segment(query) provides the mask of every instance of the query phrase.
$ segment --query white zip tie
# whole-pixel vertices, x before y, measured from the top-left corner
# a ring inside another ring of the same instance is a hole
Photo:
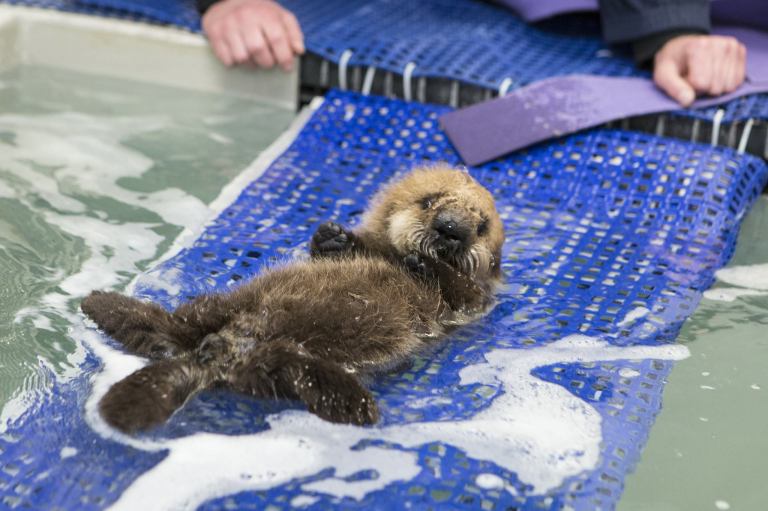
[[[499,86],[498,93],[499,97],[502,97],[506,95],[513,84],[514,82],[511,77],[507,77],[501,82]]]
[[[492,96],[493,93],[491,89],[485,89],[483,95],[483,99],[485,100],[489,100],[493,97]]]
[[[621,120],[620,127],[621,129],[626,131],[630,129],[629,119],[627,118],[625,118]]]
[[[655,133],[656,136],[662,136],[664,135],[665,125],[665,115],[661,114],[657,118]]]
[[[711,142],[712,147],[716,146],[719,140],[719,133],[723,117],[724,117],[725,113],[724,109],[718,109],[713,118]]]
[[[371,91],[374,79],[376,68],[373,66],[369,66],[366,71],[366,72],[361,91],[362,95],[369,95]]]
[[[373,86],[373,77],[376,73],[376,68],[372,66],[368,66],[368,69],[365,70],[365,77],[363,80],[363,86],[360,90],[364,97],[371,93],[371,89]]]
[[[426,87],[427,89],[426,77],[420,77],[417,82],[417,93],[418,101],[424,103],[426,102]]]
[[[747,121],[743,129],[741,137],[738,145],[737,152],[739,154],[743,154],[745,152],[754,122],[754,118],[747,119]]]
[[[459,98],[459,82],[455,80],[451,82],[449,100],[449,104],[454,108],[458,108]]]
[[[732,122],[729,127],[727,138],[727,146],[732,148],[737,146],[735,141],[737,128],[737,122]]]
[[[320,66],[320,85],[323,87],[328,86],[329,76],[329,60],[322,59]]]
[[[698,118],[694,118],[692,126],[691,137],[691,142],[697,142],[698,136],[699,136],[700,126],[700,119]]]
[[[342,54],[339,61],[339,86],[341,90],[347,90],[347,68],[349,61],[353,55],[353,52],[347,48]]]
[[[394,96],[393,89],[393,75],[390,71],[385,74],[384,85],[384,95],[389,98],[391,98]]]
[[[412,101],[412,92],[411,88],[412,74],[416,67],[415,63],[411,61],[407,63],[404,69],[403,74],[403,96],[406,101]]]
[[[768,160],[768,126],[765,126],[766,130],[766,136],[764,144],[764,151],[763,155],[764,159]]]

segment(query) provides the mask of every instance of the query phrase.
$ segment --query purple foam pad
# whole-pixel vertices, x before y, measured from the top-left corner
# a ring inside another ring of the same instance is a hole
[[[504,97],[482,103],[442,115],[440,121],[449,138],[468,165],[476,165],[499,157],[532,144],[615,120],[640,115],[676,110],[681,107],[657,88],[650,80],[639,78],[606,77],[586,75],[573,75],[547,79],[519,89]],[[768,34],[745,28],[730,27],[717,29],[715,33],[734,36],[747,46],[747,81],[733,93],[717,97],[697,100],[692,108],[707,107],[723,103],[740,96],[768,91]]]
[[[582,75],[574,75],[544,80],[517,90],[506,96],[448,113],[440,117],[440,124],[466,164],[477,165],[538,142],[602,124],[612,120],[679,109],[679,105],[659,90],[650,80],[635,78],[623,78]],[[768,82],[756,83],[749,82],[728,95],[696,101],[693,107],[705,107],[726,102],[743,95],[768,91]]]

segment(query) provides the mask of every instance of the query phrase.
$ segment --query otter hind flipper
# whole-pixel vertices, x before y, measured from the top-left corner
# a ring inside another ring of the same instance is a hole
[[[236,367],[231,376],[231,385],[237,390],[261,398],[280,398],[297,399],[305,403],[311,413],[331,422],[361,425],[377,423],[379,416],[378,408],[373,397],[354,374],[349,373],[337,364],[308,355],[296,344],[290,341],[272,341],[258,347],[245,362]]]
[[[107,423],[125,433],[131,433],[148,430],[163,423],[191,397],[205,386],[204,372],[187,361],[179,360],[164,360],[138,370],[112,386],[99,403],[100,413]]]
[[[185,345],[195,342],[189,336],[189,332],[170,314],[160,306],[142,301],[116,293],[94,291],[81,302],[81,309],[102,330],[134,353],[157,360],[175,357],[189,348]]]

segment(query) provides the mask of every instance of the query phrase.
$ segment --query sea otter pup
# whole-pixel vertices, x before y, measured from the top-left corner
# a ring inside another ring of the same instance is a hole
[[[381,191],[373,200],[359,228],[350,231],[335,223],[322,224],[311,239],[311,259],[271,268],[231,292],[201,296],[169,313],[160,306],[110,292],[94,292],[82,301],[81,310],[105,332],[133,352],[150,358],[153,362],[112,386],[100,403],[101,414],[109,424],[125,432],[143,431],[164,422],[197,391],[213,387],[224,387],[261,398],[301,399],[312,413],[335,423],[375,424],[379,414],[376,403],[363,384],[365,377],[396,367],[456,326],[474,319],[488,310],[501,275],[499,263],[505,234],[491,194],[464,171],[440,166],[417,169]]]

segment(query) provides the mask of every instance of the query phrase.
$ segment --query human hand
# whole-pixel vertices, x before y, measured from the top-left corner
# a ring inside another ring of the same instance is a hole
[[[277,64],[287,72],[293,68],[294,55],[304,54],[303,36],[298,22],[294,15],[272,0],[223,0],[212,5],[202,18],[202,26],[217,57],[226,65],[253,63],[261,67],[270,68]]]
[[[746,47],[733,37],[710,35],[682,35],[669,40],[655,55],[653,79],[657,86],[683,106],[689,106],[695,99],[697,94],[706,94],[716,96],[731,92],[740,86],[745,79],[746,67]]]

